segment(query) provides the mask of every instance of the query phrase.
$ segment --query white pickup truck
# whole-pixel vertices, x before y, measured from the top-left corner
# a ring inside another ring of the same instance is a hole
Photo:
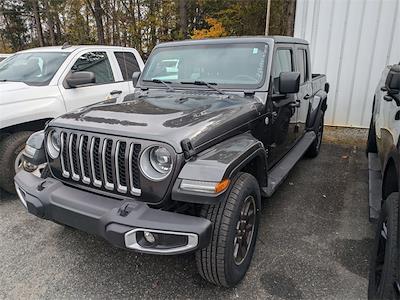
[[[43,129],[47,121],[72,110],[112,98],[122,97],[134,91],[134,87],[131,79],[133,73],[143,69],[144,64],[138,52],[132,48],[105,46],[65,46],[37,48],[18,52],[0,63],[0,188],[12,193],[14,192],[14,185],[13,178],[18,170],[23,168],[31,172],[38,172],[38,168],[23,161],[22,154],[27,138],[35,131]]]

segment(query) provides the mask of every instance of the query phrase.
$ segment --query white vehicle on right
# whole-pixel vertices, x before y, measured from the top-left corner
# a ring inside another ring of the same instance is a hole
[[[383,73],[375,94],[372,114],[368,137],[367,150],[369,165],[369,196],[370,220],[376,221],[376,233],[370,261],[368,298],[373,299],[400,299],[400,262],[399,258],[400,252],[399,208],[400,198],[400,143],[399,139],[400,133],[400,64],[387,67]]]

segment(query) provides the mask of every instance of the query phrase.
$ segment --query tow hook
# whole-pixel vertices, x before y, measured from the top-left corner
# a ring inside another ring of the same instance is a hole
[[[119,209],[118,212],[120,216],[125,217],[137,206],[135,204],[131,202],[126,202],[128,203],[124,203]]]

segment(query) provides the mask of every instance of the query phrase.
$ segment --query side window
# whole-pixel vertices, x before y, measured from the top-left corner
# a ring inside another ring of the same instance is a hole
[[[83,71],[94,72],[96,80],[96,84],[103,84],[108,83],[115,82],[111,66],[108,58],[106,52],[88,52],[79,57],[71,69],[72,72]]]
[[[115,55],[119,65],[124,80],[127,81],[132,79],[132,76],[134,72],[140,71],[139,65],[133,53],[129,52],[114,52]]]
[[[274,92],[278,92],[279,90],[279,79],[280,73],[285,72],[289,72],[293,71],[293,66],[292,51],[289,49],[277,49],[273,63],[272,77],[273,79]]]
[[[301,84],[309,80],[308,64],[307,57],[307,53],[305,49],[301,49],[297,51],[297,56],[299,69],[300,75],[300,82]]]

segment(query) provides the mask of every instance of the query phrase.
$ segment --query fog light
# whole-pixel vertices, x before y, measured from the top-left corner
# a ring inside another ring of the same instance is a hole
[[[145,231],[144,232],[144,237],[147,242],[152,244],[153,243],[155,242],[155,237],[151,232]]]

